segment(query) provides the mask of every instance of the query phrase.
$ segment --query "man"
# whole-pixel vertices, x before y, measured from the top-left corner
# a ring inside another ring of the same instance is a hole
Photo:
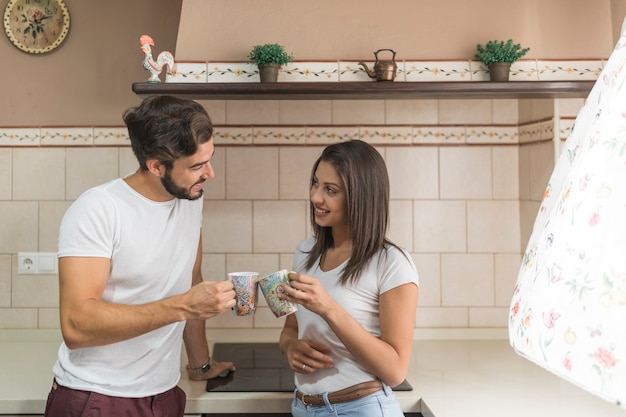
[[[189,359],[187,371],[192,380],[204,380],[235,370],[232,362],[215,362],[210,358],[205,332],[205,320],[231,309],[235,304],[235,293],[229,281],[204,282],[201,273],[202,244],[201,235],[203,186],[206,180],[215,177],[211,162],[214,151],[211,120],[203,107],[192,101],[166,96],[147,97],[138,107],[129,109],[124,113],[133,151],[139,162],[139,170],[125,178],[119,178],[86,191],[70,207],[61,222],[58,247],[60,292],[60,316],[63,339],[53,371],[55,378],[46,407],[47,417],[98,416],[183,416],[186,395],[177,385],[180,375],[181,337],[184,341]]]

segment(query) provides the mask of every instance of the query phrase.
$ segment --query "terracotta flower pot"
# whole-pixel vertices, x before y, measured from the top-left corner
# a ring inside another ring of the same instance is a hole
[[[498,82],[507,81],[509,80],[509,75],[510,71],[511,63],[507,62],[499,62],[488,65],[489,74],[490,76],[490,80]]]
[[[263,83],[277,83],[278,73],[281,66],[278,64],[259,64],[259,69],[260,81]]]

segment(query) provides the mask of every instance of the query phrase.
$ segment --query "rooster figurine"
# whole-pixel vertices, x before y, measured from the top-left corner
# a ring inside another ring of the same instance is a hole
[[[170,52],[164,51],[160,53],[155,61],[152,56],[151,47],[155,45],[153,39],[147,35],[141,35],[140,40],[141,48],[145,55],[143,62],[143,67],[150,72],[151,75],[147,81],[150,83],[157,83],[161,82],[159,76],[165,64],[168,68],[168,73],[172,72],[174,65],[174,57]]]

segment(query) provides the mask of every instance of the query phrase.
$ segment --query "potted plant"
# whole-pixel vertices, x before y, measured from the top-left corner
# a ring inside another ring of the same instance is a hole
[[[488,41],[483,47],[480,43],[476,45],[477,52],[474,57],[486,65],[489,71],[491,81],[508,81],[509,77],[509,72],[511,64],[515,62],[526,54],[531,48],[522,48],[520,44],[514,44],[512,38],[507,41]]]
[[[251,63],[256,63],[259,69],[259,74],[262,82],[277,82],[278,71],[281,66],[285,65],[293,60],[293,55],[288,53],[284,49],[284,47],[278,44],[255,45],[247,57]]]

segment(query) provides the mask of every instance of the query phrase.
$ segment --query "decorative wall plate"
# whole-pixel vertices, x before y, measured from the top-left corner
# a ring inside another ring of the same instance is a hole
[[[65,40],[70,28],[70,17],[68,8],[63,0],[9,0],[4,11],[3,22],[5,31],[11,43],[24,52],[35,54],[41,54],[50,52],[56,48]]]

